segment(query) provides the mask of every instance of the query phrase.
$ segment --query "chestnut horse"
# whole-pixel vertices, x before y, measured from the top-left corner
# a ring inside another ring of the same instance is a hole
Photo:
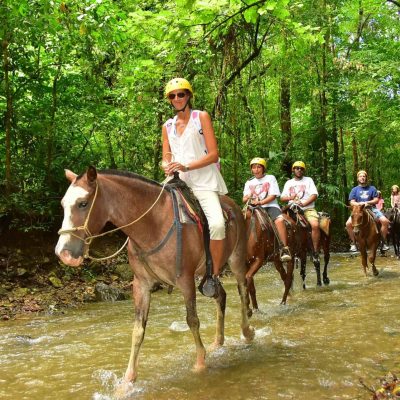
[[[320,259],[313,254],[313,245],[311,235],[311,228],[304,216],[302,209],[295,204],[293,204],[284,208],[283,212],[287,213],[296,223],[295,242],[296,242],[294,256],[300,260],[300,273],[303,283],[303,289],[305,289],[307,254],[312,253],[312,259],[316,273],[318,286],[322,286],[322,281],[326,285],[329,285],[330,281],[328,275],[328,266],[330,258],[330,242],[331,238],[330,227],[330,218],[327,217],[324,221],[323,228],[320,222],[320,246],[324,255],[324,266],[322,274],[322,280],[321,282],[321,276]]]
[[[364,273],[367,277],[367,270],[368,266],[367,257],[367,249],[369,253],[368,259],[371,265],[374,276],[377,276],[379,273],[375,266],[376,252],[381,240],[381,236],[376,222],[372,214],[365,207],[365,203],[360,205],[356,205],[350,206],[351,210],[351,222],[352,224],[356,242],[358,243],[358,247],[360,251]]]
[[[253,277],[265,261],[273,261],[276,269],[279,273],[284,284],[285,288],[281,303],[285,305],[292,283],[293,277],[294,263],[293,259],[287,263],[287,268],[285,269],[280,258],[280,250],[278,241],[271,225],[272,221],[265,223],[261,222],[265,217],[261,216],[266,212],[260,206],[256,207],[248,206],[245,214],[247,237],[247,263],[249,267],[247,274],[249,292],[253,309],[258,310],[258,305],[256,297],[256,291]],[[293,223],[287,218],[285,218],[287,223],[289,249],[293,255]]]
[[[160,282],[172,287],[178,287],[182,292],[186,307],[186,320],[194,338],[197,355],[195,365],[196,370],[204,369],[206,352],[199,333],[200,324],[196,308],[196,299],[195,276],[205,272],[205,254],[203,236],[196,224],[187,224],[179,225],[182,240],[178,240],[178,230],[171,193],[158,183],[132,173],[112,171],[97,172],[94,167],[89,167],[85,173],[79,176],[66,169],[66,176],[71,183],[62,201],[64,209],[64,218],[55,252],[66,265],[79,266],[87,253],[90,242],[108,222],[119,228],[129,237],[128,250],[129,262],[134,273],[133,288],[133,299],[135,307],[131,352],[127,369],[124,376],[124,382],[136,381],[137,376],[139,351],[144,338],[150,303],[150,297],[153,286]],[[249,324],[249,299],[246,284],[246,269],[245,251],[246,241],[244,220],[240,209],[229,197],[221,196],[222,203],[229,208],[232,216],[227,226],[224,255],[224,261],[229,263],[237,281],[241,304],[241,326],[243,335],[248,342],[254,338],[254,330]],[[226,293],[221,285],[215,297],[217,312],[217,326],[214,346],[221,346],[224,341],[224,323],[226,299]],[[182,262],[182,268],[178,268],[178,260]]]

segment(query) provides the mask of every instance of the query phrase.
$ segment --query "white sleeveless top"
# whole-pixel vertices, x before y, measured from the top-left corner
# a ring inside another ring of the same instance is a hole
[[[204,156],[207,152],[203,135],[201,134],[192,117],[192,112],[187,125],[182,135],[178,135],[176,131],[176,116],[172,120],[172,124],[171,128],[167,130],[169,144],[174,157],[174,161],[178,162],[184,165],[188,164],[192,161],[197,160]],[[225,195],[228,191],[223,178],[216,164],[214,163],[205,167],[185,172],[180,171],[180,178],[185,181],[188,186],[194,190],[214,191]],[[171,120],[169,120],[163,125],[171,124]]]

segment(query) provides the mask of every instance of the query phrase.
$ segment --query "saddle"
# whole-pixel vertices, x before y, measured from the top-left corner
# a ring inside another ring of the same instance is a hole
[[[184,181],[179,178],[179,173],[175,172],[173,177],[165,187],[171,194],[174,207],[174,217],[177,228],[177,276],[181,276],[182,268],[181,256],[182,254],[182,229],[181,224],[188,223],[196,223],[203,235],[204,245],[206,256],[206,273],[201,282],[198,288],[203,295],[203,286],[207,278],[212,276],[213,265],[209,246],[210,244],[210,239],[207,219],[202,209],[200,204],[189,186]],[[232,210],[227,206],[221,202],[221,205],[226,225],[234,218]]]
[[[184,181],[180,179],[177,172],[172,179],[166,184],[166,190],[175,194],[175,199],[177,203],[179,214],[179,220],[181,224],[196,223],[201,233],[207,224],[207,220],[202,209],[200,204],[194,194],[192,190]],[[226,226],[233,218],[233,213],[230,207],[221,202],[221,206]]]
[[[328,236],[329,235],[330,221],[330,216],[328,213],[321,211],[322,212],[317,212],[319,219],[319,226],[322,231]],[[307,229],[311,229],[311,227],[304,214],[304,212],[301,208],[297,206],[296,211],[292,210],[295,214],[296,216],[295,220],[296,224],[302,227]],[[289,211],[290,207],[291,206],[287,206],[282,209],[282,212],[286,213]]]

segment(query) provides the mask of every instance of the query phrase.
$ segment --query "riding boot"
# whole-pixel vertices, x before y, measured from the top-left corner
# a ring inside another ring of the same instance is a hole
[[[287,262],[292,260],[292,259],[289,248],[287,246],[280,248],[280,258],[282,262]]]
[[[201,293],[202,294],[207,297],[217,297],[218,295],[218,290],[221,284],[219,280],[218,276],[213,275],[213,276],[209,275],[205,276],[198,287],[198,288]]]

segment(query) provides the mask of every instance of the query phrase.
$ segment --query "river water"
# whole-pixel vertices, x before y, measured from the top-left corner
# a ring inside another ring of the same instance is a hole
[[[379,379],[391,371],[400,374],[400,261],[392,257],[378,258],[377,264],[380,275],[376,278],[363,276],[359,258],[337,253],[331,258],[330,273],[331,285],[317,289],[314,271],[309,267],[307,279],[307,290],[303,291],[297,269],[292,293],[286,306],[279,305],[283,289],[277,273],[270,265],[264,266],[256,276],[260,312],[250,319],[257,333],[253,344],[246,344],[240,336],[239,299],[233,277],[222,279],[227,293],[226,342],[224,347],[207,354],[208,370],[199,374],[192,371],[195,353],[192,336],[185,323],[185,310],[181,294],[176,290],[169,296],[164,289],[153,294],[147,330],[140,356],[138,381],[130,389],[128,399],[194,399],[198,400],[219,399],[370,399],[371,395],[358,383],[361,377],[368,386],[379,386]],[[0,322],[0,400],[82,399],[105,400],[113,399],[113,393],[125,370],[129,356],[133,315],[132,301],[90,304],[78,310],[69,310],[64,314]],[[198,295],[198,305],[202,337],[207,348],[213,342],[215,309],[213,301]]]

